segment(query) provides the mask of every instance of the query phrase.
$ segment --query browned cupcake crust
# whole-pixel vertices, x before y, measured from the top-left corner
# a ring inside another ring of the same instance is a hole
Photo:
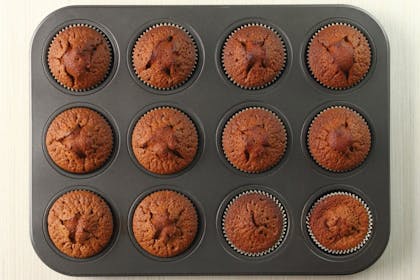
[[[133,217],[133,231],[135,238],[140,246],[149,253],[155,256],[162,257],[172,257],[180,254],[189,248],[196,236],[198,229],[198,218],[197,213],[191,201],[183,195],[174,191],[166,190],[155,192],[147,196],[140,202],[135,211]]]
[[[49,155],[53,162],[65,171],[81,174],[88,173],[96,170],[102,166],[109,158],[113,149],[113,133],[111,127],[105,119],[98,113],[91,109],[83,107],[76,107],[64,111],[54,118],[47,131],[46,138],[46,147]]]
[[[370,130],[364,118],[354,111],[348,108],[342,107],[331,107],[322,112],[313,120],[308,133],[308,145],[310,153],[315,161],[321,166],[326,169],[332,171],[340,172],[352,170],[361,164],[365,159],[370,151],[371,143],[371,135]]]
[[[242,171],[252,173],[257,173],[265,171],[277,164],[283,156],[285,152],[287,143],[287,139],[285,127],[278,117],[271,111],[261,108],[247,108],[234,115],[226,124],[223,132],[222,141],[222,145],[225,156],[233,166]]]
[[[49,210],[48,219],[48,232],[51,240],[59,251],[71,257],[78,258],[87,258],[95,255],[102,251],[108,244],[113,234],[113,219],[111,211],[106,202],[99,196],[89,191],[83,190],[79,190],[66,193],[57,199]]]
[[[230,204],[225,212],[223,227],[224,234],[230,244],[237,250],[246,254],[253,254],[266,252],[274,247],[282,237],[284,221],[282,211],[277,203],[273,199],[262,193],[248,193],[241,195]]]
[[[165,108],[157,108],[150,111],[140,118],[133,131],[132,138],[132,149],[137,160],[143,167],[151,172],[158,174],[171,174],[176,173],[187,167],[194,159],[198,149],[198,136],[196,128],[194,124],[187,115],[174,108],[163,107]]]
[[[242,27],[233,32],[226,41],[223,50],[222,57],[222,61],[225,72],[230,79],[236,84],[241,87],[250,89],[259,88],[266,86],[273,82],[279,76],[285,65],[286,57],[284,45],[279,36],[272,30],[268,27],[260,25],[252,25],[250,24]]]
[[[325,196],[318,201],[310,212],[308,219],[308,224],[311,235],[315,242],[325,250],[334,253],[348,253],[358,249],[363,246],[370,234],[371,220],[370,214],[365,205],[355,197],[346,193],[336,193],[334,194]]]
[[[354,27],[344,24],[331,24],[323,28],[315,34],[310,43],[308,50],[308,62],[310,70],[317,81],[327,87],[335,89],[343,89],[351,87],[360,82],[365,76],[369,70],[371,63],[371,52],[369,43],[365,36]]]
[[[51,43],[48,53],[48,62],[49,68],[54,78],[63,86],[72,90],[79,91],[87,90],[97,86],[106,78],[110,68],[112,56],[111,50],[106,38],[102,34],[91,27],[79,25],[70,26],[61,31],[56,35]]]
[[[169,25],[159,25],[151,28],[140,36],[134,47],[132,56],[134,69],[137,75],[143,82],[152,87],[160,89],[170,89],[179,86],[188,80],[195,68],[197,57],[197,51],[193,40],[186,31],[184,31],[181,27]]]

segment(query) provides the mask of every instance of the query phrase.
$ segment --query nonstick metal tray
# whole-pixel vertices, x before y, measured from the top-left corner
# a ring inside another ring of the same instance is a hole
[[[371,16],[357,8],[339,5],[277,6],[70,6],[53,12],[40,25],[34,35],[31,52],[32,142],[31,217],[31,236],[34,249],[45,264],[59,272],[71,275],[123,275],[242,274],[348,274],[360,271],[374,263],[384,250],[388,240],[390,227],[389,132],[389,46],[383,30]],[[162,105],[174,106],[186,112],[196,123],[200,138],[199,154],[190,169],[172,176],[156,176],[144,171],[136,164],[129,147],[132,128],[141,113],[152,107]],[[140,249],[133,240],[130,226],[132,211],[139,199],[154,190],[163,188],[175,189],[189,196],[197,207],[200,222],[198,236],[189,250],[179,256],[167,259],[152,257]],[[51,119],[65,109],[78,105],[90,107],[101,113],[110,121],[115,133],[115,150],[109,162],[98,171],[85,175],[75,175],[61,170],[52,163],[45,150],[45,132]],[[84,260],[67,257],[55,248],[48,236],[46,221],[49,207],[59,195],[76,188],[85,188],[97,192],[110,204],[115,220],[114,236],[109,246],[99,255]],[[277,166],[261,174],[248,174],[235,170],[225,159],[220,147],[220,134],[226,120],[238,109],[248,106],[263,106],[278,112],[287,127],[288,137],[287,153]],[[175,90],[162,92],[143,85],[134,74],[131,63],[132,47],[139,34],[148,27],[158,22],[169,22],[181,25],[191,33],[198,46],[199,59],[196,72],[188,82]],[[109,38],[114,54],[110,75],[102,85],[88,92],[74,93],[65,89],[55,82],[48,70],[46,55],[51,38],[62,28],[73,23],[85,23],[97,27]],[[225,241],[221,229],[221,215],[229,199],[239,192],[250,188],[266,190],[276,195],[284,206],[287,214],[288,226],[284,241],[274,252],[262,257],[245,257],[234,252]],[[234,85],[225,76],[221,67],[220,53],[223,42],[232,30],[248,21],[267,24],[277,29],[284,40],[287,51],[287,63],[284,72],[276,82],[262,90],[245,90]],[[346,90],[330,90],[320,85],[311,77],[306,64],[306,48],[311,36],[318,29],[329,22],[346,22],[362,30],[368,39],[372,50],[372,65],[366,78],[358,85]],[[306,138],[308,125],[317,112],[330,105],[345,105],[358,110],[368,121],[372,134],[372,148],[366,161],[353,171],[342,173],[327,172],[315,164],[307,151]],[[351,191],[366,201],[372,212],[374,222],[372,236],[366,245],[356,253],[340,256],[324,253],[311,240],[306,229],[305,218],[312,203],[323,194],[335,190]]]

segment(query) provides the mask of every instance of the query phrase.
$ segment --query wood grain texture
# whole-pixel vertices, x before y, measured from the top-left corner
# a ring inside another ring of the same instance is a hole
[[[52,11],[64,6],[75,4],[228,4],[222,0],[205,1],[195,0],[175,1],[177,0],[111,1],[20,0],[3,2],[0,14],[1,43],[0,48],[0,117],[2,124],[0,143],[0,173],[2,180],[0,184],[1,191],[0,196],[0,279],[77,279],[58,274],[42,263],[33,250],[30,243],[29,230],[30,139],[29,128],[30,120],[29,57],[30,41],[35,28],[44,17]],[[390,242],[384,254],[377,263],[365,271],[351,276],[333,277],[297,276],[292,279],[394,279],[420,279],[420,196],[420,172],[416,172],[420,167],[420,127],[415,125],[420,123],[420,76],[420,18],[418,14],[420,6],[415,0],[387,1],[379,0],[361,0],[359,1],[318,1],[317,3],[335,4],[344,3],[358,6],[368,11],[381,22],[389,37],[391,50],[391,223],[391,233]],[[195,278],[206,279],[255,279],[255,277],[214,277],[204,276]],[[229,4],[262,4],[261,1],[238,1],[230,0]],[[264,1],[263,4],[294,4],[296,1]],[[260,277],[270,279],[286,279],[286,276]],[[141,279],[168,279],[167,277],[145,277]],[[109,279],[137,279],[134,277],[106,278]],[[302,4],[315,2],[307,1],[298,1]],[[172,277],[170,279],[183,279],[186,277]]]

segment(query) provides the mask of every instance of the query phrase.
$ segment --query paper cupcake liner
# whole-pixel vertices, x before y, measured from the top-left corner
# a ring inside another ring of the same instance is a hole
[[[287,138],[288,136],[286,128],[283,122],[279,116],[274,112],[273,111],[263,107],[255,106],[250,106],[252,107],[247,107],[238,111],[233,115],[229,118],[229,120],[225,123],[222,134],[222,144],[221,144],[224,156],[231,166],[240,171],[245,173],[252,174],[259,174],[267,171],[271,169],[277,165],[281,161],[285,154],[287,150],[288,146],[288,140]],[[237,116],[241,113],[253,109],[264,110],[274,115],[276,118],[280,123],[283,129],[285,137],[285,148],[282,154],[280,155],[279,160],[272,165],[261,171],[250,171],[244,170],[238,167],[233,163],[230,161],[223,147],[223,140],[225,136],[225,129],[230,122]]]
[[[116,148],[115,145],[116,140],[115,137],[116,137],[115,133],[116,133],[114,128],[110,121],[100,112],[94,109],[90,108],[89,108],[99,114],[105,121],[109,126],[111,130],[112,134],[112,148],[110,153],[107,158],[103,163],[101,166],[91,172],[94,172],[98,170],[99,170],[107,165],[113,157]],[[85,107],[87,108],[89,107]]]
[[[318,247],[322,250],[330,254],[337,255],[345,255],[353,253],[359,250],[368,242],[371,237],[373,228],[373,217],[370,209],[366,203],[358,196],[354,194],[349,192],[340,191],[336,191],[327,194],[318,199],[312,206],[306,217],[306,225],[308,233],[311,239],[316,245]],[[327,248],[320,243],[316,238],[311,229],[310,224],[310,216],[313,210],[320,202],[329,197],[335,196],[336,195],[340,195],[349,196],[355,199],[361,203],[365,209],[367,213],[369,221],[368,230],[364,239],[355,247],[344,250],[332,250]]]
[[[312,159],[317,165],[326,170],[331,172],[338,173],[343,173],[351,171],[357,168],[363,164],[368,156],[372,145],[370,146],[369,150],[359,164],[349,169],[341,170],[336,170],[328,168],[319,163],[312,154],[309,145],[309,137],[312,126],[315,120],[323,113],[331,109],[335,109],[339,108],[346,109],[353,112],[354,113],[365,123],[369,130],[372,139],[372,134],[370,128],[370,127],[366,120],[360,113],[353,109],[347,106],[337,105],[335,106],[331,106],[319,112],[312,120],[310,124],[307,132],[306,141],[306,145],[309,153]]]
[[[46,151],[47,154],[53,164],[65,172],[75,175],[81,175],[81,176],[89,174],[96,172],[102,168],[107,165],[113,156],[113,155],[115,151],[115,131],[113,126],[109,120],[100,112],[96,109],[84,106],[77,106],[69,108],[68,108],[56,114],[49,124],[47,129],[45,133],[44,142],[46,142],[46,139],[48,131],[51,125],[58,116],[67,111],[80,108],[91,110],[97,113],[109,126],[111,130],[112,134],[112,149],[106,160],[104,161],[102,165],[93,170],[89,172],[87,172],[77,173],[66,170],[59,166],[52,158],[47,148]]]
[[[317,78],[316,77],[310,66],[309,59],[309,50],[312,43],[314,39],[319,33],[327,28],[332,26],[337,25],[347,26],[352,28],[359,32],[368,43],[370,54],[371,59],[372,57],[372,52],[371,47],[369,41],[363,32],[356,27],[348,23],[342,22],[334,22],[326,25],[325,25],[316,31],[311,37],[310,41],[307,46],[306,51],[306,64],[309,71],[312,77],[316,82],[325,87],[332,90],[338,90],[336,91],[345,90],[354,87],[362,82],[365,78],[369,72],[371,65],[370,65],[368,70],[357,82],[352,85],[345,87],[332,87],[325,84]]]
[[[221,63],[224,72],[227,78],[235,85],[243,89],[248,90],[257,90],[265,88],[269,86],[278,80],[283,73],[286,66],[287,60],[287,50],[284,42],[282,38],[277,30],[268,25],[257,22],[251,22],[253,23],[244,24],[237,28],[229,34],[224,43],[222,49],[221,59]],[[254,87],[247,87],[242,85],[238,83],[229,75],[224,63],[224,54],[226,45],[231,38],[232,38],[235,33],[242,29],[248,27],[252,26],[259,26],[268,29],[277,35],[282,45],[284,55],[283,64],[281,68],[273,79],[273,80],[263,85]]]
[[[229,246],[236,252],[242,255],[249,257],[259,257],[264,256],[271,253],[277,249],[281,244],[284,240],[288,227],[288,221],[286,212],[283,206],[277,198],[273,195],[267,192],[256,189],[244,191],[232,198],[226,207],[223,213],[222,220],[222,232],[225,239]],[[229,209],[235,201],[239,198],[244,195],[248,195],[249,194],[260,194],[265,196],[269,198],[276,203],[280,210],[282,214],[282,230],[279,238],[273,246],[266,250],[261,252],[256,253],[252,253],[244,251],[236,247],[229,239],[225,231],[225,219]]]
[[[60,82],[58,78],[56,78],[52,72],[49,64],[47,60],[47,62],[48,68],[51,75],[58,84],[64,88],[70,91],[75,92],[86,92],[94,89],[101,85],[109,76],[113,63],[113,49],[109,39],[105,34],[105,33],[98,28],[92,25],[83,23],[78,23],[76,24],[72,24],[68,25],[60,30],[60,31],[56,33],[50,43],[47,55],[47,59],[48,58],[50,51],[51,46],[53,42],[54,42],[58,35],[67,30],[74,27],[87,27],[92,29],[96,31],[101,34],[105,41],[110,52],[110,62],[106,73],[100,82],[99,82],[92,86],[88,88],[82,89],[75,89],[67,86]]]
[[[198,62],[198,49],[197,44],[194,38],[191,34],[187,29],[180,25],[169,22],[163,22],[161,23],[155,24],[149,27],[144,31],[140,35],[133,46],[132,51],[132,67],[137,77],[142,83],[151,88],[162,91],[167,91],[174,90],[182,86],[189,81],[195,72]],[[189,75],[180,83],[171,87],[164,88],[158,87],[153,85],[147,81],[143,80],[138,73],[134,64],[134,50],[136,46],[142,37],[148,32],[153,29],[159,27],[163,26],[168,26],[177,28],[185,32],[190,39],[193,44],[194,48],[195,56],[194,61],[194,65]]]

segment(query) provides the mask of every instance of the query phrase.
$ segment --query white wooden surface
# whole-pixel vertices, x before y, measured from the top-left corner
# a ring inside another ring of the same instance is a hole
[[[291,4],[295,1],[256,1],[190,0],[96,1],[30,0],[2,1],[0,12],[0,132],[0,279],[72,279],[51,270],[40,261],[31,247],[29,235],[29,154],[30,150],[29,129],[30,118],[29,109],[29,52],[31,36],[38,23],[48,14],[54,10],[67,5],[78,4],[272,4]],[[316,1],[329,4],[346,3],[355,5],[367,10],[381,22],[389,36],[391,49],[391,196],[391,236],[389,245],[384,254],[377,263],[367,270],[352,276],[331,277],[327,279],[391,279],[395,280],[420,279],[420,127],[415,125],[420,123],[420,45],[420,4],[415,4],[416,0],[387,1],[383,0],[362,0],[358,1]],[[231,279],[252,277],[203,277],[196,278],[207,279]],[[328,277],[318,277],[299,276],[292,279],[323,279]],[[275,276],[264,279],[285,279],[289,277]],[[299,1],[299,3],[315,3],[308,1]],[[186,277],[173,277],[170,279],[182,279]],[[153,279],[163,279],[167,277],[154,277]]]

